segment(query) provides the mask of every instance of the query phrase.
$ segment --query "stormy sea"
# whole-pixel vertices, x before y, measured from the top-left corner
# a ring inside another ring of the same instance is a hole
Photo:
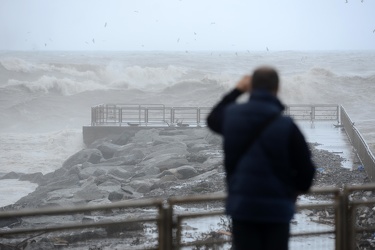
[[[278,69],[281,77],[281,100],[286,104],[342,104],[374,153],[375,149],[375,133],[373,129],[375,122],[375,51],[286,51],[274,52],[270,51],[254,52],[250,51],[162,52],[108,52],[66,51],[44,52],[35,51],[27,52],[17,52],[1,51],[0,56],[0,177],[10,172],[31,173],[41,172],[45,174],[57,170],[68,157],[85,147],[82,138],[82,127],[90,124],[91,107],[100,104],[160,104],[177,107],[212,107],[226,91],[230,90],[243,74],[248,74],[259,65],[270,65]],[[35,189],[37,184],[10,179],[0,180],[0,206],[11,204]]]

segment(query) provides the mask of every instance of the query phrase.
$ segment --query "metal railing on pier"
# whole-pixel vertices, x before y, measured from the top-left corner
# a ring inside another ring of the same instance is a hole
[[[354,149],[356,154],[364,167],[368,175],[373,182],[375,179],[375,158],[369,147],[351,119],[345,110],[342,106],[340,106],[341,112],[340,110],[341,115],[340,122],[344,128],[349,139]]]
[[[167,107],[161,104],[146,104],[142,105],[124,104],[102,104],[91,108],[91,126],[177,126],[181,127],[188,126],[205,126],[207,116],[213,107]],[[340,110],[338,105],[287,105],[284,113],[298,120],[332,120],[339,121],[339,112]]]

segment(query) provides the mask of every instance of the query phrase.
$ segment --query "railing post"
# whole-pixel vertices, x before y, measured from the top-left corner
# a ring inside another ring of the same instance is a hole
[[[174,124],[175,120],[174,115],[175,117],[175,112],[173,106],[171,109],[171,124]]]
[[[141,105],[138,105],[138,119],[140,125],[141,123]]]
[[[201,124],[200,123],[200,109],[198,106],[197,111],[197,125]]]
[[[147,127],[148,121],[148,109],[146,106],[145,111],[145,121]]]
[[[354,247],[355,241],[353,237],[353,227],[356,226],[352,223],[353,221],[352,210],[349,206],[349,193],[346,187],[344,187],[341,197],[341,210],[342,214],[341,219],[342,217],[341,229],[342,239],[341,243],[341,249],[346,250],[352,250],[356,249]],[[336,248],[339,250],[340,248]]]
[[[285,106],[284,114],[289,116],[290,114],[290,107],[289,106]]]
[[[345,192],[338,192],[335,196],[335,201],[336,205],[335,210],[336,210],[335,217],[335,250],[344,250],[348,247],[347,240],[346,228],[347,220],[347,213],[346,196]]]
[[[166,227],[167,223],[167,208],[162,204],[160,204],[159,209],[158,231],[158,249],[161,250],[167,249],[166,242],[167,244],[167,233],[168,231]]]
[[[119,108],[119,125],[122,126],[122,108]]]
[[[174,241],[173,232],[173,206],[169,203],[168,203],[165,209],[166,213],[164,214],[166,215],[165,218],[165,248],[162,250],[173,250],[173,239]]]
[[[96,107],[92,107],[91,110],[91,126],[95,126],[96,117],[95,110],[96,112]]]

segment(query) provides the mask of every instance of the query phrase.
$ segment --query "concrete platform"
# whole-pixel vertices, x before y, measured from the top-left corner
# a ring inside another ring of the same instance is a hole
[[[90,145],[93,142],[98,139],[101,139],[106,137],[115,136],[113,137],[120,135],[125,132],[135,133],[141,130],[158,128],[173,129],[193,129],[198,127],[196,126],[177,127],[159,126],[83,126],[82,130],[83,134],[83,141],[86,146]]]
[[[344,128],[335,126],[333,125],[338,125],[333,121],[316,121],[312,123],[309,121],[297,121],[297,124],[305,136],[306,140],[311,143],[316,143],[321,144],[316,148],[325,150],[339,155],[346,160],[343,161],[343,167],[351,169],[358,167],[361,164],[355,154],[355,151],[349,140]]]

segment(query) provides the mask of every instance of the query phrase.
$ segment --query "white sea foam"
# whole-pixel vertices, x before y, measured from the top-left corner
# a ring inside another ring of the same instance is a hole
[[[43,75],[41,78],[35,81],[22,81],[11,79],[8,82],[4,87],[15,87],[19,89],[25,89],[32,93],[45,93],[43,94],[52,93],[56,93],[68,96],[88,91],[102,89],[106,89],[106,87],[95,82],[90,80],[86,81],[79,81],[67,78],[59,78],[52,76]]]
[[[48,133],[29,134],[21,133],[0,133],[0,139],[2,142],[0,146],[0,173],[16,172],[21,173],[33,173],[40,172],[44,174],[51,172],[61,167],[62,163],[70,156],[83,148],[83,144],[81,130],[63,130],[58,132]]]
[[[34,65],[30,63],[25,60],[18,58],[14,58],[8,57],[0,60],[0,64],[6,69],[10,71],[28,73],[34,70]]]

